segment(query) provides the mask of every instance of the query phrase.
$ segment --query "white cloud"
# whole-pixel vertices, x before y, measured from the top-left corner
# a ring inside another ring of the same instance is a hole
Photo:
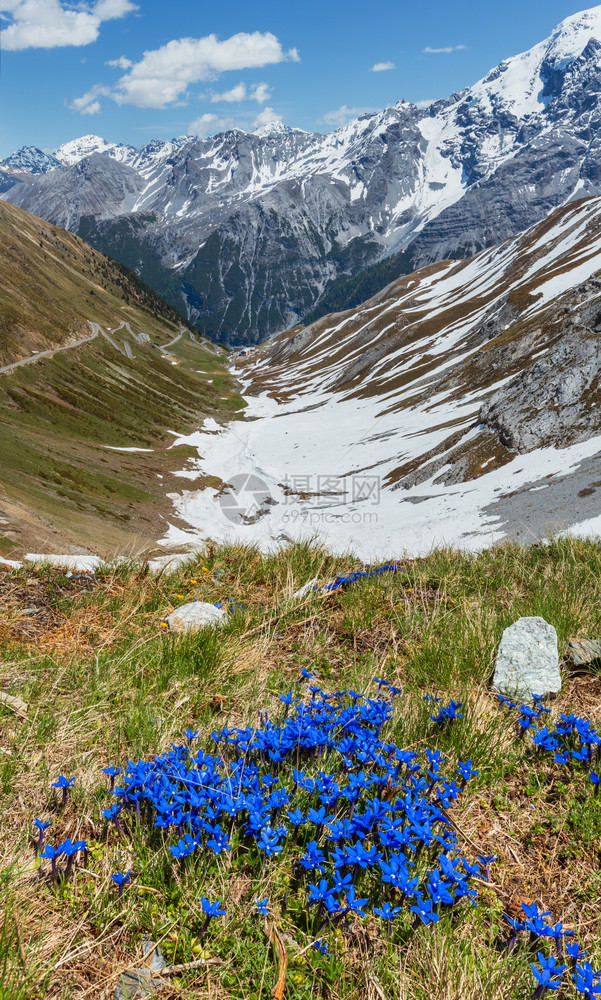
[[[94,10],[96,14],[100,17],[102,21],[119,18],[129,11],[124,9],[124,0],[97,0]],[[129,9],[137,9],[137,5],[130,4]]]
[[[119,58],[108,61],[104,64],[114,68],[119,68],[125,70],[130,68],[133,66],[133,62],[124,56],[120,56]]]
[[[199,81],[213,80],[226,71],[260,67],[289,60],[298,61],[298,54],[295,49],[285,52],[277,38],[270,32],[262,33],[257,31],[252,33],[239,33],[221,41],[213,34],[199,39],[183,38],[170,41],[158,49],[145,52],[142,59],[131,67],[127,73],[120,78],[111,96],[119,104],[132,104],[141,108],[164,108],[170,105],[186,104],[186,87]]]
[[[460,51],[467,50],[468,46],[461,44],[454,46],[447,46],[436,48],[426,46],[423,50],[424,53],[432,54],[451,53],[455,51]]]
[[[98,38],[100,26],[104,21],[118,19],[138,8],[131,0],[99,0],[86,8],[75,9],[57,0],[0,0],[0,18],[2,22],[2,44],[5,50],[15,51],[30,48],[47,48],[88,45]]]
[[[322,122],[338,127],[350,120],[364,114],[376,111],[377,109],[370,107],[349,107],[343,104],[340,108],[326,113],[322,117]]]
[[[247,99],[247,93],[246,86],[242,81],[230,90],[222,93],[212,93],[211,98],[211,102],[215,103],[220,102],[239,102]]]
[[[266,83],[259,83],[261,84],[254,85],[250,94],[251,98],[260,104],[264,103],[270,99],[272,95],[272,93]]]
[[[213,134],[232,128],[234,125],[234,119],[230,117],[221,117],[215,114],[209,113],[205,113],[190,123],[187,129],[187,134],[198,136],[200,138],[205,138]]]
[[[252,126],[256,128],[276,122],[282,122],[283,116],[275,112],[272,108],[266,107],[257,115]]]
[[[420,100],[413,102],[418,109],[423,109],[428,107],[432,105],[437,99],[427,100],[429,99],[423,99],[425,100]]]
[[[390,61],[385,62],[379,62],[374,64],[370,69],[371,72],[380,72],[390,70],[392,70],[396,68],[394,63]]]
[[[100,112],[101,106],[98,97],[103,96],[107,97],[110,93],[110,88],[100,85],[95,85],[90,90],[80,97],[73,100],[68,106],[72,110],[81,114],[92,115]]]
[[[268,85],[264,83],[253,85],[248,92],[245,83],[241,82],[229,90],[222,93],[211,93],[210,99],[212,103],[226,102],[229,103],[253,100],[261,104],[269,100],[272,95]]]

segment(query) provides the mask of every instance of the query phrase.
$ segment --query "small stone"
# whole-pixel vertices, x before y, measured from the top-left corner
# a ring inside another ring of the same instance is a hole
[[[575,665],[580,666],[588,665],[601,659],[601,641],[585,639],[571,638],[568,644],[568,654]]]
[[[152,973],[148,970],[142,969],[132,969],[124,972],[120,976],[115,996],[115,1000],[139,1000],[143,998],[152,996],[154,989]]]
[[[161,971],[166,967],[167,963],[158,945],[150,939],[144,938],[142,942],[145,962],[149,966],[152,971]]]
[[[161,981],[153,977],[153,973],[160,972],[167,964],[158,946],[152,941],[148,939],[143,939],[144,960],[147,967],[126,970],[121,974],[115,995],[113,1000],[138,1000],[152,996],[155,991],[155,985]]]
[[[540,617],[523,617],[504,630],[498,650],[493,681],[493,688],[508,696],[531,700],[532,693],[539,695],[556,694],[561,690],[557,635],[555,628]]]
[[[164,619],[171,632],[180,633],[194,632],[210,625],[222,625],[227,618],[227,614],[225,610],[208,603],[195,601],[181,606]]]

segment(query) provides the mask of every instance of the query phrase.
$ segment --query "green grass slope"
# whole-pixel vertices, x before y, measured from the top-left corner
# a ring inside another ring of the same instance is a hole
[[[170,473],[184,463],[181,449],[170,449],[174,434],[199,426],[207,415],[222,419],[236,415],[243,405],[225,366],[226,354],[199,337],[185,333],[164,353],[157,348],[176,339],[184,320],[132,273],[91,249],[78,238],[6,203],[0,203],[0,362],[0,368],[42,351],[59,349],[53,354],[0,375],[0,554],[15,555],[25,550],[66,551],[76,547],[111,555],[119,551],[137,551],[153,543],[165,526],[161,516],[170,511],[164,496],[175,485]],[[90,321],[114,331],[126,322],[134,335],[146,334],[143,344],[124,327],[112,333],[118,348],[100,336],[72,350],[68,345],[91,335]],[[139,453],[111,451],[123,447],[148,449]]]
[[[83,338],[90,333],[89,320],[113,328],[125,320],[142,329],[158,342],[173,330],[172,337],[186,322],[184,317],[141,281],[132,271],[99,253],[75,235],[5,202],[0,202],[0,272],[2,279],[0,290],[0,367],[27,356],[33,352],[45,350]]]

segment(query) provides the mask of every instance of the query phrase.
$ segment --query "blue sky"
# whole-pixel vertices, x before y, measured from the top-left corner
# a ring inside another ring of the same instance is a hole
[[[74,137],[92,132],[111,140],[139,146],[153,138],[168,138],[191,131],[205,135],[234,125],[248,130],[272,118],[308,130],[329,131],[349,118],[406,99],[418,102],[439,98],[476,81],[503,59],[526,49],[547,36],[558,22],[581,9],[581,4],[555,1],[509,0],[492,5],[466,0],[424,0],[420,3],[391,0],[345,0],[345,4],[318,0],[253,0],[229,0],[213,5],[180,0],[97,0],[67,3],[63,0],[0,0],[1,75],[0,158],[23,145],[35,145],[49,150]]]

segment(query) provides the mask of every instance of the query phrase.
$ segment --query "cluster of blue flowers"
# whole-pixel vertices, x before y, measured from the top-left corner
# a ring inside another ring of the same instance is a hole
[[[222,609],[227,606],[223,602],[228,602],[230,612],[234,613],[235,609],[245,610],[245,606],[239,603],[233,601],[233,599],[228,596],[225,596],[224,601],[220,601],[214,602],[214,606],[218,608]],[[198,599],[194,597],[193,601],[198,601]]]
[[[316,585],[313,589],[334,591],[345,587],[360,579],[370,577],[379,576],[385,573],[401,571],[403,568],[401,565],[392,563],[383,565],[372,570],[364,571],[357,571],[347,575],[338,577],[333,581],[320,587]]]
[[[532,694],[533,706],[523,703],[517,703],[503,695],[497,694],[497,699],[511,711],[517,710],[519,730],[523,736],[528,735],[534,747],[541,754],[553,754],[553,761],[570,769],[579,765],[591,770],[589,776],[593,785],[595,794],[599,794],[601,783],[601,774],[591,769],[595,766],[595,760],[601,761],[601,736],[591,725],[589,721],[573,714],[561,714],[558,721],[552,728],[540,724],[551,710],[543,706],[541,696]]]
[[[187,746],[177,746],[147,762],[128,762],[113,793],[117,801],[103,813],[123,837],[127,827],[137,820],[178,838],[168,847],[174,860],[185,869],[202,856],[203,864],[220,855],[244,853],[250,863],[263,865],[290,852],[294,888],[298,888],[314,911],[317,926],[326,926],[350,914],[365,915],[368,905],[392,932],[392,923],[405,909],[416,926],[434,922],[465,899],[475,903],[477,893],[470,881],[481,871],[462,854],[446,809],[454,803],[470,778],[477,774],[469,761],[461,763],[450,780],[443,775],[444,760],[439,750],[425,749],[422,759],[415,751],[400,749],[381,735],[392,714],[392,700],[400,691],[381,677],[375,683],[390,696],[373,698],[352,690],[326,693],[307,669],[302,672],[309,691],[304,701],[290,693],[282,695],[283,718],[275,722],[262,712],[259,726],[213,731],[214,753],[192,748],[198,732],[186,731]],[[257,913],[267,914],[268,898],[256,901]],[[113,782],[119,769],[106,769]]]
[[[573,932],[565,930],[560,922],[553,925],[545,920],[551,913],[539,913],[537,905],[521,905],[527,919],[520,921],[506,917],[514,932],[508,946],[513,949],[520,933],[527,933],[529,945],[538,947],[545,938],[556,942],[557,956],[546,956],[542,950],[538,954],[538,964],[530,963],[537,985],[532,998],[543,997],[546,991],[560,991],[566,980],[566,973],[570,967],[571,980],[577,992],[591,1000],[601,995],[601,972],[595,972],[589,962],[584,961],[585,952],[576,941],[568,942],[567,937],[573,937]],[[543,697],[532,693],[532,706],[497,693],[497,698],[511,713],[516,712],[518,729],[523,738],[528,735],[535,753],[552,755],[554,762],[569,769],[579,766],[589,770],[601,756],[601,737],[587,720],[573,714],[561,714],[553,727],[543,724],[545,716],[550,714],[550,709],[543,706]],[[590,769],[589,777],[597,795],[601,784],[601,776]],[[571,965],[561,963],[567,957]]]
[[[462,707],[462,703],[454,700],[451,700],[448,706],[441,706],[436,716],[430,716],[431,720],[438,726],[442,728],[452,724],[458,719],[463,718],[463,714],[458,711]],[[433,702],[437,704],[441,702],[441,698],[436,698],[430,695],[426,695],[424,700]]]
[[[577,941],[570,941],[566,939],[574,936],[574,932],[564,929],[561,923],[547,922],[545,918],[550,917],[550,912],[540,913],[536,904],[529,905],[521,904],[526,919],[522,921],[505,916],[513,931],[508,947],[510,951],[514,948],[519,934],[526,934],[529,946],[534,947],[541,947],[546,938],[555,943],[557,955],[546,956],[543,950],[538,952],[538,963],[531,963],[532,973],[537,984],[531,1000],[537,1000],[548,991],[559,991],[565,984],[567,978],[564,974],[568,971],[568,964],[563,963],[564,957],[569,959],[571,981],[580,995],[593,1000],[601,994],[601,972],[595,972],[590,963],[584,960],[587,953],[583,951]]]
[[[35,817],[34,822],[38,835],[35,843],[36,853],[40,857],[51,861],[53,881],[61,877],[68,878],[78,854],[83,854],[84,864],[87,864],[88,846],[86,840],[79,840],[72,842],[68,837],[56,847],[49,844],[44,845],[45,835],[46,830],[54,824],[51,819],[44,821]],[[70,778],[60,775],[56,782],[52,782],[52,786],[63,791],[59,808],[64,810],[69,790],[76,780],[76,777]],[[59,871],[58,862],[63,856],[67,862],[64,870]]]

